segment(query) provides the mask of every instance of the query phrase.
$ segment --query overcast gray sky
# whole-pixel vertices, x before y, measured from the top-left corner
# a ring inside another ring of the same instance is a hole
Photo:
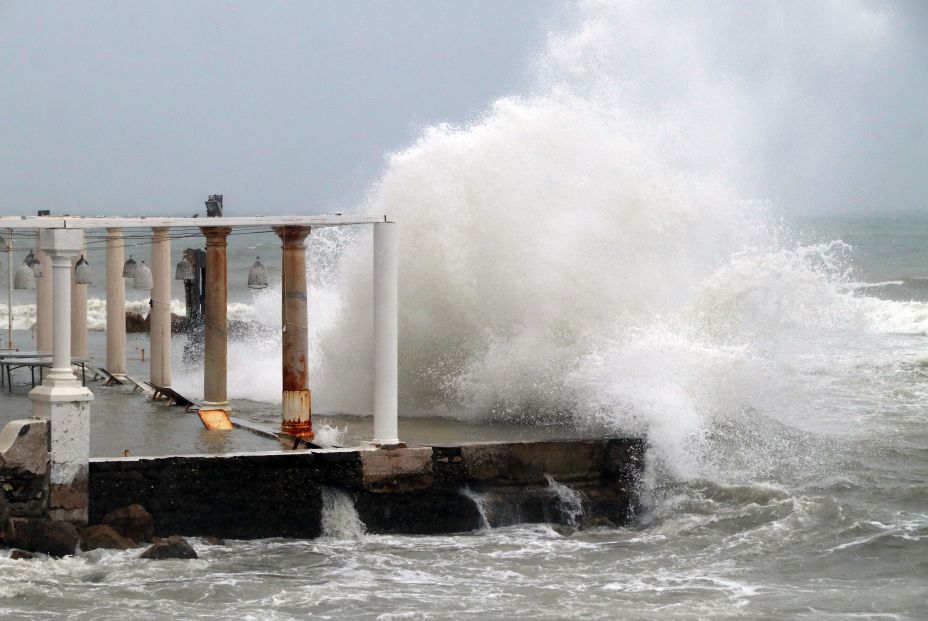
[[[195,213],[209,193],[224,193],[229,214],[317,212],[351,209],[384,169],[385,155],[410,143],[425,126],[439,122],[464,123],[476,118],[498,97],[537,90],[536,61],[553,31],[573,29],[571,4],[561,0],[375,1],[303,2],[123,1],[47,2],[0,0],[0,213],[27,214],[43,208],[73,214]],[[753,170],[748,187],[759,196],[799,212],[905,210],[924,209],[928,178],[928,2],[852,2],[669,3],[621,33],[627,15],[643,13],[638,7],[617,14],[614,55],[632,59],[646,109],[672,97],[680,110],[707,105],[704,93],[739,89],[739,126],[724,118],[702,123],[709,145],[715,133],[757,131],[744,155]],[[843,63],[828,55],[849,53],[829,38],[848,34],[831,23],[844,17],[844,7],[863,4],[887,15],[879,46]],[[698,48],[707,61],[686,77],[678,68]]]
[[[144,2],[41,2],[0,0],[0,213],[33,213],[42,207],[75,214],[196,212],[210,192],[224,193],[229,211],[291,213],[295,211],[346,208],[358,201],[382,169],[385,154],[410,142],[423,126],[442,121],[462,122],[476,115],[495,98],[518,90],[526,77],[526,57],[544,41],[545,1],[391,2],[197,2],[164,0]]]

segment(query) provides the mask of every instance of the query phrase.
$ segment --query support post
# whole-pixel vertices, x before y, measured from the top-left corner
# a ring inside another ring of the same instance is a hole
[[[206,304],[204,330],[204,402],[199,411],[200,419],[208,429],[231,429],[232,425],[228,415],[230,409],[227,394],[227,237],[231,230],[230,227],[213,226],[200,228],[207,239],[206,248]]]
[[[47,352],[52,350],[52,294],[53,288],[51,263],[49,257],[39,248],[36,253],[36,260],[41,262],[43,276],[36,279],[36,349],[41,352]]]
[[[33,417],[50,419],[51,428],[50,479],[50,514],[53,519],[66,520],[81,524],[87,523],[88,513],[88,484],[90,433],[90,405],[93,395],[76,377],[71,368],[71,261],[82,250],[84,232],[80,229],[46,229],[40,235],[41,248],[50,255],[51,269],[42,276],[52,284],[54,305],[52,340],[52,366],[43,383],[30,392]]]
[[[281,432],[285,434],[307,440],[313,439],[311,415],[311,394],[308,383],[308,333],[307,282],[305,241],[312,229],[308,226],[282,226],[273,228],[282,241],[282,416]]]
[[[125,283],[123,278],[124,254],[124,244],[122,228],[108,228],[106,240],[106,314],[107,370],[118,379],[123,379],[127,371],[126,349]]]
[[[397,227],[395,223],[384,222],[373,224],[374,353],[374,444],[384,447],[401,445],[398,436],[398,248]]]
[[[13,230],[11,227],[8,231],[7,257],[8,273],[8,290],[7,294],[8,312],[8,341],[7,346],[10,350],[15,348],[13,337],[13,291],[14,287],[13,270]]]
[[[75,357],[87,358],[87,285],[78,284],[74,282],[74,269],[79,256],[72,258],[71,275],[71,355]],[[80,253],[86,253],[86,243]]]
[[[153,384],[160,387],[170,387],[172,379],[171,374],[171,265],[169,228],[156,226],[153,230],[153,239],[151,255],[153,286],[151,291],[150,336],[151,347],[150,370],[150,377]]]

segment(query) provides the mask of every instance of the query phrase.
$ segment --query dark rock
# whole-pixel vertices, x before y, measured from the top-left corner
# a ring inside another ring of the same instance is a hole
[[[30,560],[35,558],[35,555],[33,553],[17,549],[12,551],[9,558],[12,560]]]
[[[105,525],[88,526],[81,531],[81,537],[80,546],[81,550],[88,551],[96,549],[118,549],[123,550],[135,547],[135,542],[122,536],[109,526]]]
[[[203,539],[204,543],[211,545],[225,545],[225,541],[219,537],[213,536],[205,536]]]
[[[569,537],[576,533],[577,529],[571,526],[564,525],[560,524],[549,524],[549,527],[555,532],[563,537]]]
[[[197,559],[198,557],[194,549],[184,538],[175,535],[166,538],[151,546],[143,552],[140,558],[155,560],[176,559]]]
[[[136,542],[142,543],[150,541],[154,534],[154,523],[152,515],[142,506],[138,504],[133,504],[110,512],[103,517],[102,524],[109,526],[119,534]]]
[[[608,518],[603,516],[593,516],[583,521],[580,526],[580,530],[584,530],[592,528],[602,527],[611,528],[618,528],[614,522]]]
[[[150,318],[147,316],[144,317],[139,313],[131,311],[126,311],[126,333],[132,333],[149,332],[150,326]]]
[[[18,548],[31,552],[40,552],[55,557],[74,555],[79,539],[77,530],[73,524],[62,521],[19,518],[11,518],[7,523],[5,543],[11,547]]]

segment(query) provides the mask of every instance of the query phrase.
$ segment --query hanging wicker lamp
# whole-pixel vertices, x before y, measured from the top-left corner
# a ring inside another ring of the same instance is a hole
[[[191,262],[185,257],[183,257],[176,267],[175,278],[177,280],[185,281],[194,279],[194,268]]]
[[[153,278],[151,270],[146,265],[144,261],[142,261],[135,271],[133,286],[136,289],[146,289],[150,290],[153,286]]]
[[[74,283],[77,284],[87,285],[92,284],[92,271],[89,263],[82,254],[75,266],[74,279]]]
[[[14,272],[14,289],[22,290],[27,289],[31,289],[35,287],[35,277],[32,268],[24,263]]]
[[[129,258],[124,264],[123,271],[123,278],[134,278],[136,273],[137,268],[137,264],[131,254]]]
[[[252,289],[262,289],[268,286],[266,267],[259,261],[260,257],[257,257],[255,262],[249,271],[247,286]]]

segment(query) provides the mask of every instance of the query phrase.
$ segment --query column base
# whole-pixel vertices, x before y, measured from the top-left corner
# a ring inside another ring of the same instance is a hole
[[[282,395],[282,412],[283,418],[281,426],[281,432],[286,435],[306,440],[312,440],[316,434],[312,431],[311,410],[311,391],[307,389],[301,390],[283,390]]]
[[[89,503],[88,482],[90,442],[90,403],[93,399],[93,393],[73,378],[69,381],[59,381],[52,385],[47,383],[34,388],[29,395],[31,401],[33,418],[50,420],[50,475],[49,514],[54,519],[67,520],[78,525],[87,524]]]
[[[375,447],[379,449],[386,449],[384,450],[395,449],[408,448],[407,444],[396,439],[392,440],[375,440],[370,441],[370,445]]]
[[[311,440],[316,436],[312,430],[311,421],[283,421],[281,425],[281,432],[286,435],[306,440]]]

